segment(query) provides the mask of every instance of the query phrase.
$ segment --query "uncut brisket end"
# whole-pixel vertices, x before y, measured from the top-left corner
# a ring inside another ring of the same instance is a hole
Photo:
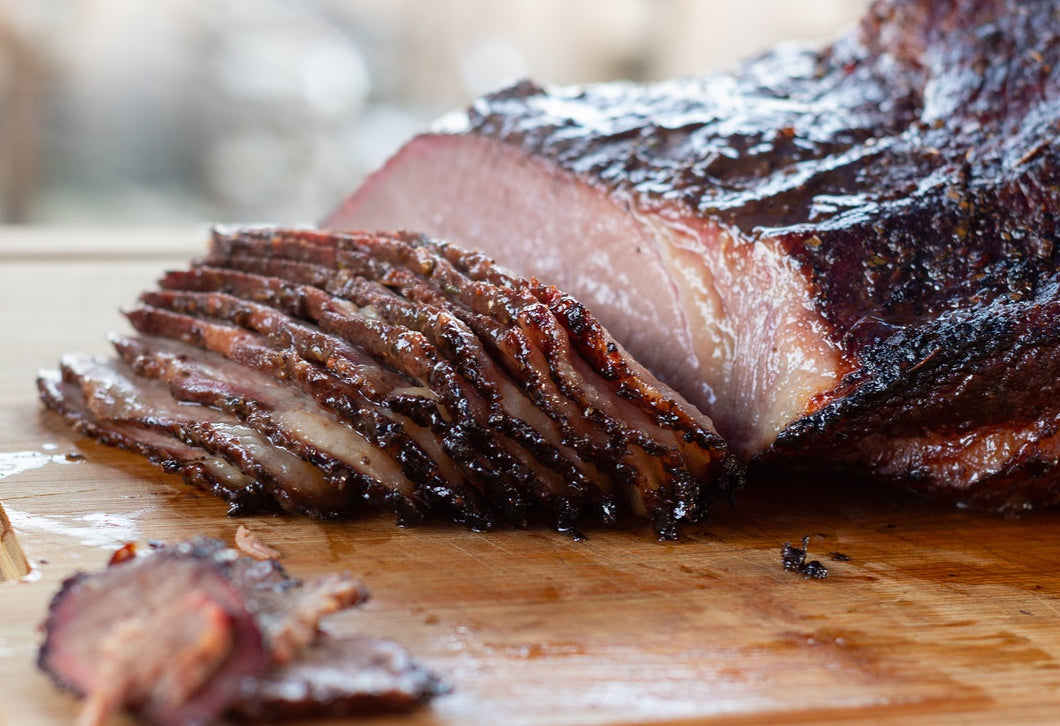
[[[821,50],[781,48],[747,62],[729,74],[643,85],[614,83],[555,90],[524,82],[490,95],[413,140],[324,222],[331,229],[413,228],[489,255],[507,267],[556,285],[583,300],[636,358],[706,411],[741,457],[779,464],[801,461],[853,467],[892,481],[992,506],[1011,507],[1060,500],[1060,399],[1056,394],[1060,355],[1057,207],[1060,202],[1060,21],[1053,0],[877,0],[856,30]]]

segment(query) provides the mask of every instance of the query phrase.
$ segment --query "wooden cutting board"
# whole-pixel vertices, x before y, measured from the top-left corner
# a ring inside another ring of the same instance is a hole
[[[370,632],[397,639],[447,680],[454,691],[419,713],[377,721],[388,724],[799,723],[1055,723],[1060,691],[1060,514],[1048,511],[1013,520],[952,509],[889,492],[863,491],[844,481],[816,485],[779,480],[755,485],[675,543],[656,543],[643,523],[590,531],[583,542],[543,529],[477,534],[439,523],[402,530],[389,516],[368,512],[353,522],[327,523],[272,516],[239,520],[284,554],[283,563],[298,577],[346,568],[362,577],[374,594],[368,605],[330,621],[333,629]],[[230,540],[239,522],[225,517],[225,506],[133,456],[77,437],[37,403],[33,375],[68,351],[106,352],[105,332],[126,329],[118,313],[166,267],[181,265],[203,249],[204,231],[123,233],[33,230],[0,230],[0,497],[33,571],[20,581],[0,582],[0,721],[19,726],[67,724],[76,712],[76,701],[58,692],[34,669],[39,623],[60,581],[76,570],[102,567],[112,550],[127,540],[177,540],[199,532]],[[828,566],[829,578],[816,582],[782,570],[779,549],[810,534],[810,555]]]

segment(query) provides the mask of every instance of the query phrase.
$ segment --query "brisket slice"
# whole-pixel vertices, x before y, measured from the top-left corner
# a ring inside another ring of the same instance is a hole
[[[240,593],[225,573],[226,565],[210,552],[196,552],[193,546],[162,550],[149,557],[128,559],[94,575],[80,573],[66,580],[52,602],[44,628],[45,638],[39,653],[39,665],[59,686],[87,699],[79,723],[96,724],[123,707],[135,711],[152,724],[208,723],[222,712],[247,679],[266,668],[270,660],[261,631]]]
[[[145,292],[143,299],[147,304],[126,314],[137,330],[148,335],[163,335],[216,352],[235,362],[291,382],[353,427],[374,445],[400,463],[404,474],[416,484],[423,497],[439,507],[447,507],[453,519],[479,527],[486,527],[492,519],[477,491],[465,486],[455,463],[447,457],[432,433],[397,412],[376,404],[355,382],[377,373],[375,364],[364,355],[357,362],[361,375],[346,377],[331,372],[302,357],[283,333],[300,326],[274,310],[222,294],[207,296],[200,293],[167,292]],[[272,340],[218,320],[217,315],[244,320],[253,316],[262,329],[275,333]],[[413,384],[406,379],[399,379],[397,395],[406,396]],[[370,393],[381,394],[380,385],[387,375],[376,375]],[[193,315],[211,315],[212,319]]]
[[[276,504],[257,478],[244,472],[221,457],[209,453],[198,446],[183,443],[169,427],[156,428],[137,421],[114,419],[98,419],[92,412],[78,383],[64,380],[59,371],[43,371],[38,378],[38,390],[44,403],[61,414],[67,422],[78,431],[107,445],[123,448],[143,456],[169,473],[179,474],[186,483],[216,494],[229,503],[229,513],[235,515],[274,509]]]
[[[325,615],[362,603],[369,595],[361,584],[347,574],[329,575],[307,582],[291,578],[275,560],[259,561],[239,554],[215,540],[198,537],[180,544],[162,546],[145,554],[116,556],[105,570],[95,573],[80,573],[66,580],[51,602],[37,663],[59,686],[85,698],[78,724],[95,726],[120,709],[130,709],[149,723],[177,726],[210,723],[227,713],[257,719],[340,714],[354,710],[405,710],[446,690],[439,680],[416,663],[399,645],[365,636],[337,637],[318,628]]]
[[[300,511],[304,506],[303,501],[312,501],[316,492],[331,490],[320,470],[292,453],[271,443],[258,432],[232,415],[202,406],[182,404],[175,400],[163,383],[137,376],[123,361],[104,361],[81,356],[62,356],[60,367],[64,382],[80,387],[88,411],[96,420],[140,426],[167,433],[188,445],[200,448],[222,458],[256,483],[255,489],[286,511]]]
[[[820,50],[783,47],[742,64],[733,73],[643,85],[619,83],[547,89],[525,81],[480,99],[409,143],[326,220],[328,229],[415,229],[481,251],[519,273],[552,283],[583,301],[637,359],[707,412],[740,457],[770,464],[848,467],[895,482],[989,506],[1013,508],[1060,501],[1060,349],[1057,209],[1060,205],[1060,25],[1053,0],[877,0],[857,29]]]

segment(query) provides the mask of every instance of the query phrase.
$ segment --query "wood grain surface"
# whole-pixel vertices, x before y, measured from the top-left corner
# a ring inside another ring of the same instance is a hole
[[[24,579],[0,582],[0,723],[36,726],[71,723],[77,705],[36,671],[37,627],[62,579],[78,569],[101,568],[114,548],[129,540],[176,540],[199,532],[231,540],[239,522],[282,552],[284,565],[298,577],[346,568],[361,577],[374,594],[368,605],[330,620],[333,630],[369,632],[396,639],[450,682],[454,691],[416,714],[368,721],[388,724],[803,723],[1055,723],[1060,690],[1060,514],[1042,511],[1016,520],[957,510],[892,492],[859,488],[849,482],[759,481],[675,543],[656,543],[643,523],[590,531],[584,542],[541,528],[475,534],[440,522],[399,529],[388,515],[367,512],[352,522],[328,523],[274,516],[229,520],[222,502],[192,489],[140,459],[75,436],[37,402],[33,374],[68,351],[106,352],[105,333],[127,329],[117,312],[168,267],[181,265],[203,249],[204,230],[119,232],[0,230],[0,498],[33,571]],[[810,554],[830,569],[824,581],[807,580],[781,568],[780,547],[810,534]]]

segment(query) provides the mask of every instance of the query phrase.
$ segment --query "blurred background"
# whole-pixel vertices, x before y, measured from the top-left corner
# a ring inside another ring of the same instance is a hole
[[[652,80],[719,69],[781,41],[822,42],[853,24],[868,0],[503,0],[0,0],[0,222],[67,225],[171,225],[218,221],[309,223],[317,221],[406,139],[436,117],[501,84],[526,75],[544,84],[569,84],[611,79]]]

